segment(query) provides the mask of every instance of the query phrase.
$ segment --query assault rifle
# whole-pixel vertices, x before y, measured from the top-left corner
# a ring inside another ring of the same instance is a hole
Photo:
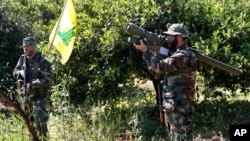
[[[128,23],[125,28],[125,30],[129,33],[133,35],[140,36],[138,37],[129,37],[127,41],[133,44],[134,43],[139,43],[140,38],[141,39],[145,40],[144,41],[147,45],[149,49],[155,51],[157,56],[160,58],[165,58],[169,56],[170,51],[167,45],[165,40],[162,39],[164,38],[160,36],[150,32],[144,29],[139,27],[136,25],[132,23]],[[195,54],[197,59],[200,60],[200,61],[213,66],[220,69],[230,73],[235,76],[239,76],[242,74],[242,70],[240,70],[229,65],[219,61],[213,58],[207,56],[200,53],[200,51],[190,48]]]
[[[26,112],[26,108],[27,94],[27,79],[28,81],[27,76],[27,57],[25,54],[23,64],[23,70],[24,74],[23,79],[23,92],[21,97],[22,103],[21,102],[21,107],[24,112]]]
[[[23,71],[24,71],[23,82],[23,89],[24,87],[23,94],[24,99],[27,95],[27,58],[25,54],[24,58]]]

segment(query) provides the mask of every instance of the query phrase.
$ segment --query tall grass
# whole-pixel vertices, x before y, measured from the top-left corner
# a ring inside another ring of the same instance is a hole
[[[98,102],[91,105],[87,105],[83,103],[74,103],[70,100],[66,85],[61,84],[53,86],[52,104],[50,115],[49,125],[50,141],[126,141],[160,141],[166,139],[166,133],[163,125],[159,121],[159,117],[158,108],[155,104],[155,93],[147,90],[136,87],[123,87],[121,97],[117,100],[112,100],[112,99],[104,101],[100,100]],[[245,100],[232,99],[228,100],[224,99],[212,99],[200,101],[196,106],[194,122],[194,137],[198,140],[200,136],[204,138],[210,138],[214,135],[220,134],[224,139],[228,137],[229,126],[232,124],[238,124],[246,121],[250,119],[250,115],[246,108],[249,103],[249,101]],[[0,141],[26,141],[32,139],[23,121],[16,112],[1,112],[0,117]]]
[[[158,118],[154,116],[155,106],[154,94],[146,91],[137,88],[133,89],[124,89],[123,92],[124,97],[122,97],[117,101],[100,101],[91,105],[86,105],[82,104],[74,105],[67,104],[63,106],[59,103],[69,103],[66,95],[65,99],[60,98],[61,102],[54,102],[60,104],[55,106],[54,113],[51,113],[49,124],[50,136],[50,140],[69,140],[98,141],[129,140],[147,140],[147,138],[152,138],[154,135],[147,136],[146,124],[147,121],[148,128],[154,130],[158,127],[152,127],[157,119]],[[156,120],[153,122],[146,119],[150,116]],[[157,131],[153,131],[151,134],[157,135]]]
[[[12,113],[14,114],[0,114],[0,134],[1,132],[0,139],[2,141],[24,141],[31,140],[28,130],[26,127],[25,123],[22,120],[16,113]]]

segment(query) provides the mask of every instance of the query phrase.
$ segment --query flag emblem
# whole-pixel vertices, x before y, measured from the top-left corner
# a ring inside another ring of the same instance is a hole
[[[76,35],[76,15],[72,1],[73,0],[66,0],[64,7],[59,19],[53,29],[51,33],[49,38],[50,44],[54,46],[58,50],[61,55],[61,63],[64,64],[68,61],[72,52]]]

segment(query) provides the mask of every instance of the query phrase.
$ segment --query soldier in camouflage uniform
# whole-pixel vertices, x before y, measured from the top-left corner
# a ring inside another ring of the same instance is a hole
[[[18,81],[19,86],[22,91],[24,91],[24,86],[26,86],[27,95],[22,95],[25,100],[24,106],[26,111],[39,134],[41,138],[46,139],[48,133],[47,122],[49,118],[48,112],[49,104],[49,97],[51,77],[51,65],[49,61],[41,55],[37,48],[37,42],[35,38],[31,37],[27,37],[23,39],[23,43],[22,47],[24,51],[24,55],[21,55],[16,66],[13,71],[13,75]],[[23,84],[24,77],[26,77],[26,85]]]
[[[152,52],[150,52],[142,40],[140,45],[134,44],[135,48],[143,52],[143,58],[147,65],[151,67],[156,72],[160,74],[164,74],[166,83],[164,83],[162,95],[163,99],[163,107],[165,118],[165,122],[167,129],[168,134],[171,141],[192,141],[192,120],[194,104],[195,85],[196,73],[196,58],[194,53],[187,47],[186,40],[188,37],[185,26],[182,24],[172,24],[167,32],[163,32],[169,45],[169,49],[174,51],[170,56],[162,60],[155,57]]]

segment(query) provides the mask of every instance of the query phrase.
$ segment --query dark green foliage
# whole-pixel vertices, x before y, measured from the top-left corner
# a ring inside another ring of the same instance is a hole
[[[210,136],[214,134],[218,134],[218,132],[222,132],[221,133],[224,137],[229,138],[229,129],[230,125],[246,124],[250,124],[249,117],[250,119],[250,115],[247,108],[244,108],[249,106],[249,101],[245,100],[237,100],[233,102],[229,102],[225,100],[215,100],[211,101],[205,101],[197,105],[196,105],[195,109],[194,122],[194,130],[196,135],[199,132],[204,132],[203,137],[209,138]]]
[[[23,29],[20,27],[16,26],[14,21],[12,21],[8,20],[8,17],[4,15],[6,11],[5,9],[0,9],[1,13],[0,11],[0,47],[0,77],[1,83],[0,81],[1,90],[7,90],[4,88],[9,87],[10,87],[12,82],[12,71],[16,62],[14,61],[18,60],[19,54],[21,51],[22,50],[18,51],[17,49],[20,45],[20,43],[22,40],[20,34]],[[10,79],[5,79],[8,78]],[[11,52],[11,56],[10,54]]]
[[[169,27],[171,23],[181,22],[186,25],[190,34],[189,45],[218,60],[243,70],[244,74],[240,77],[236,77],[232,76],[228,73],[200,62],[198,66],[199,76],[197,81],[202,83],[208,89],[222,88],[235,92],[238,88],[247,93],[249,73],[247,70],[249,69],[249,24],[250,26],[249,15],[250,7],[249,2],[244,0],[236,1],[232,0],[226,1],[211,1],[207,0],[203,1],[194,0],[178,1],[152,1],[148,2],[140,1],[112,1],[108,0],[98,1],[83,1],[75,0],[74,4],[77,15],[77,35],[73,52],[71,57],[66,65],[62,66],[59,62],[60,56],[54,48],[51,49],[50,54],[46,54],[49,49],[48,38],[61,12],[63,5],[63,1],[32,1],[24,0],[20,2],[10,2],[2,0],[0,12],[1,56],[1,80],[11,80],[11,72],[19,56],[22,52],[19,48],[23,37],[29,34],[34,35],[40,43],[40,50],[54,63],[54,83],[58,84],[66,77],[73,78],[67,83],[71,98],[80,102],[86,99],[91,102],[101,99],[106,99],[119,97],[120,89],[117,84],[123,84],[129,82],[128,77],[134,73],[141,77],[148,78],[145,65],[141,58],[141,53],[137,52],[131,44],[127,43],[128,34],[123,30],[123,26],[129,21],[139,25],[149,31],[160,34]],[[14,84],[11,81],[3,83]]]
[[[132,22],[153,33],[160,34],[165,30],[173,23],[180,22],[185,24],[190,34],[188,41],[189,46],[193,47],[218,60],[240,69],[244,72],[242,76],[236,77],[228,73],[201,62],[198,63],[197,89],[197,96],[204,96],[206,100],[196,106],[195,113],[194,129],[199,132],[203,131],[209,135],[211,131],[216,131],[223,129],[222,133],[226,135],[230,124],[237,124],[241,121],[247,121],[249,118],[247,108],[250,102],[244,101],[229,102],[225,99],[237,96],[237,90],[240,90],[247,95],[249,91],[250,65],[249,61],[250,57],[250,46],[249,42],[250,38],[250,2],[243,0],[226,0],[222,1],[200,0],[151,0],[73,0],[77,16],[77,35],[73,52],[68,62],[64,65],[59,64],[60,56],[53,46],[48,53],[49,47],[48,40],[51,32],[60,15],[63,5],[63,0],[46,0],[42,1],[30,0],[0,0],[0,84],[1,90],[8,91],[14,91],[15,81],[12,76],[12,71],[17,62],[18,58],[22,53],[22,49],[19,48],[22,43],[22,39],[29,34],[33,35],[38,39],[40,47],[39,48],[45,56],[49,58],[53,64],[53,105],[61,111],[66,104],[64,99],[69,97],[71,103],[77,103],[92,104],[100,100],[106,101],[114,104],[110,111],[109,115],[100,120],[107,121],[107,126],[113,118],[120,114],[121,122],[114,121],[114,124],[118,125],[112,132],[123,133],[127,130],[133,132],[136,130],[136,137],[150,138],[153,136],[158,136],[163,131],[159,124],[158,113],[154,106],[147,106],[143,105],[137,106],[133,105],[126,109],[115,108],[116,104],[120,104],[118,99],[125,97],[132,98],[127,101],[140,100],[145,96],[137,91],[130,91],[124,92],[119,85],[132,86],[133,82],[129,77],[134,74],[141,78],[150,78],[147,74],[146,67],[141,57],[141,53],[135,50],[132,45],[127,42],[127,39],[130,35],[124,31],[123,27],[128,22]],[[132,120],[129,125],[126,121],[136,113],[138,113],[138,118],[135,125]],[[216,100],[208,101],[212,97],[216,98]],[[81,114],[85,113],[85,108]]]

